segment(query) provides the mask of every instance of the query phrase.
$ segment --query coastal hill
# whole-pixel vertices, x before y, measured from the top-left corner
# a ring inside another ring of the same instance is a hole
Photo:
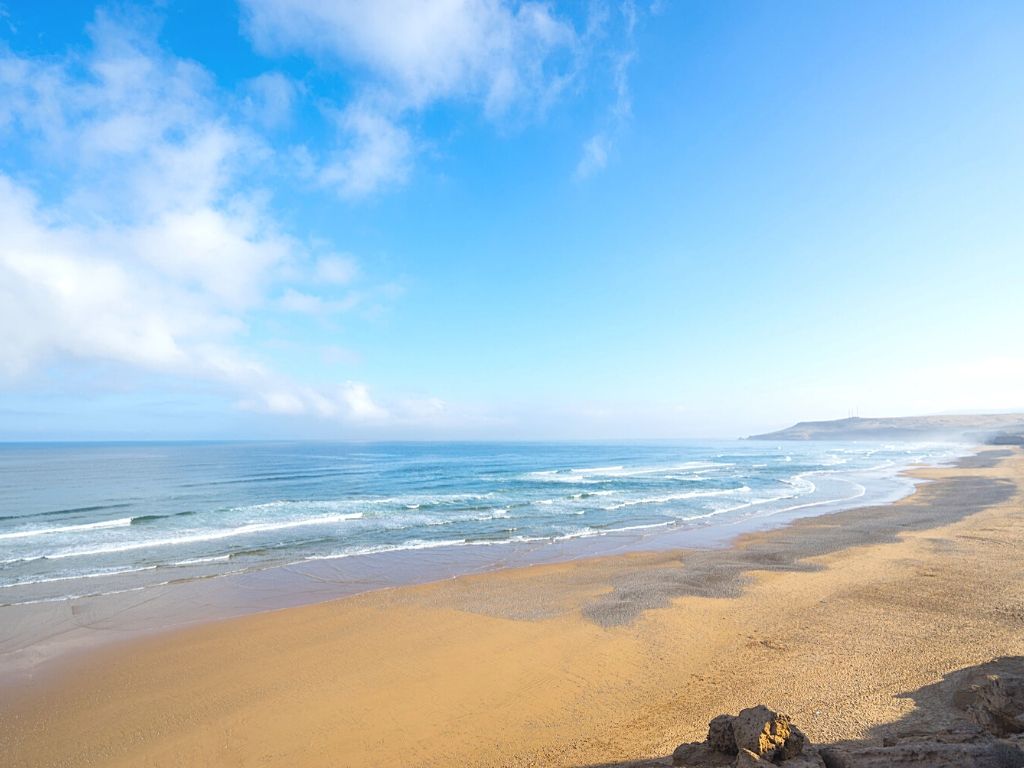
[[[968,439],[982,441],[1003,442],[1024,434],[1024,413],[1004,414],[950,415],[879,418],[865,418],[855,417],[837,420],[800,422],[786,429],[748,437],[753,440],[836,440],[840,441],[863,440],[957,440]]]

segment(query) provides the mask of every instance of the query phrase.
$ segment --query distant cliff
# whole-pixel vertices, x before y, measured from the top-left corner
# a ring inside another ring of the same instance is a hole
[[[1024,413],[1010,414],[962,415],[880,418],[863,418],[857,417],[830,421],[800,422],[788,428],[774,432],[750,436],[751,440],[835,440],[840,441],[863,440],[974,440],[981,442],[992,439],[997,435],[1024,434]]]

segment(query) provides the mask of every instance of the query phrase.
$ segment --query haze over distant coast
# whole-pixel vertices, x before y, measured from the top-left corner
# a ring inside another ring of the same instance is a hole
[[[1024,413],[947,415],[871,418],[852,417],[838,420],[801,422],[782,430],[750,436],[750,440],[841,440],[968,440],[983,442],[997,437],[1002,433],[1012,434],[1024,432]]]

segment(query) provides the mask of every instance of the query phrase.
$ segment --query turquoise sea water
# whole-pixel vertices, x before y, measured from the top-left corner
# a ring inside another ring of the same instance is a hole
[[[676,546],[682,534],[754,521],[762,525],[898,496],[909,490],[909,481],[896,478],[897,471],[917,462],[939,463],[964,453],[962,445],[693,441],[668,444],[339,444],[317,443],[13,444],[0,446],[0,605],[58,601],[308,562],[408,550],[443,550],[446,558],[474,548],[598,538],[631,532],[647,546],[669,531]]]

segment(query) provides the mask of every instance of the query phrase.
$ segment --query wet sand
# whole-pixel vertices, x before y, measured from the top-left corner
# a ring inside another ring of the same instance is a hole
[[[955,468],[920,470],[931,482],[896,504],[807,518],[767,533],[747,534],[728,549],[641,553],[494,572],[217,622],[108,647],[55,665],[44,680],[8,686],[0,703],[0,752],[8,766],[159,766],[592,765],[668,754],[678,742],[701,738],[709,717],[762,701],[789,713],[814,742],[861,738],[913,711],[914,700],[905,696],[955,670],[1024,652],[1024,453],[1001,449],[970,458]]]

